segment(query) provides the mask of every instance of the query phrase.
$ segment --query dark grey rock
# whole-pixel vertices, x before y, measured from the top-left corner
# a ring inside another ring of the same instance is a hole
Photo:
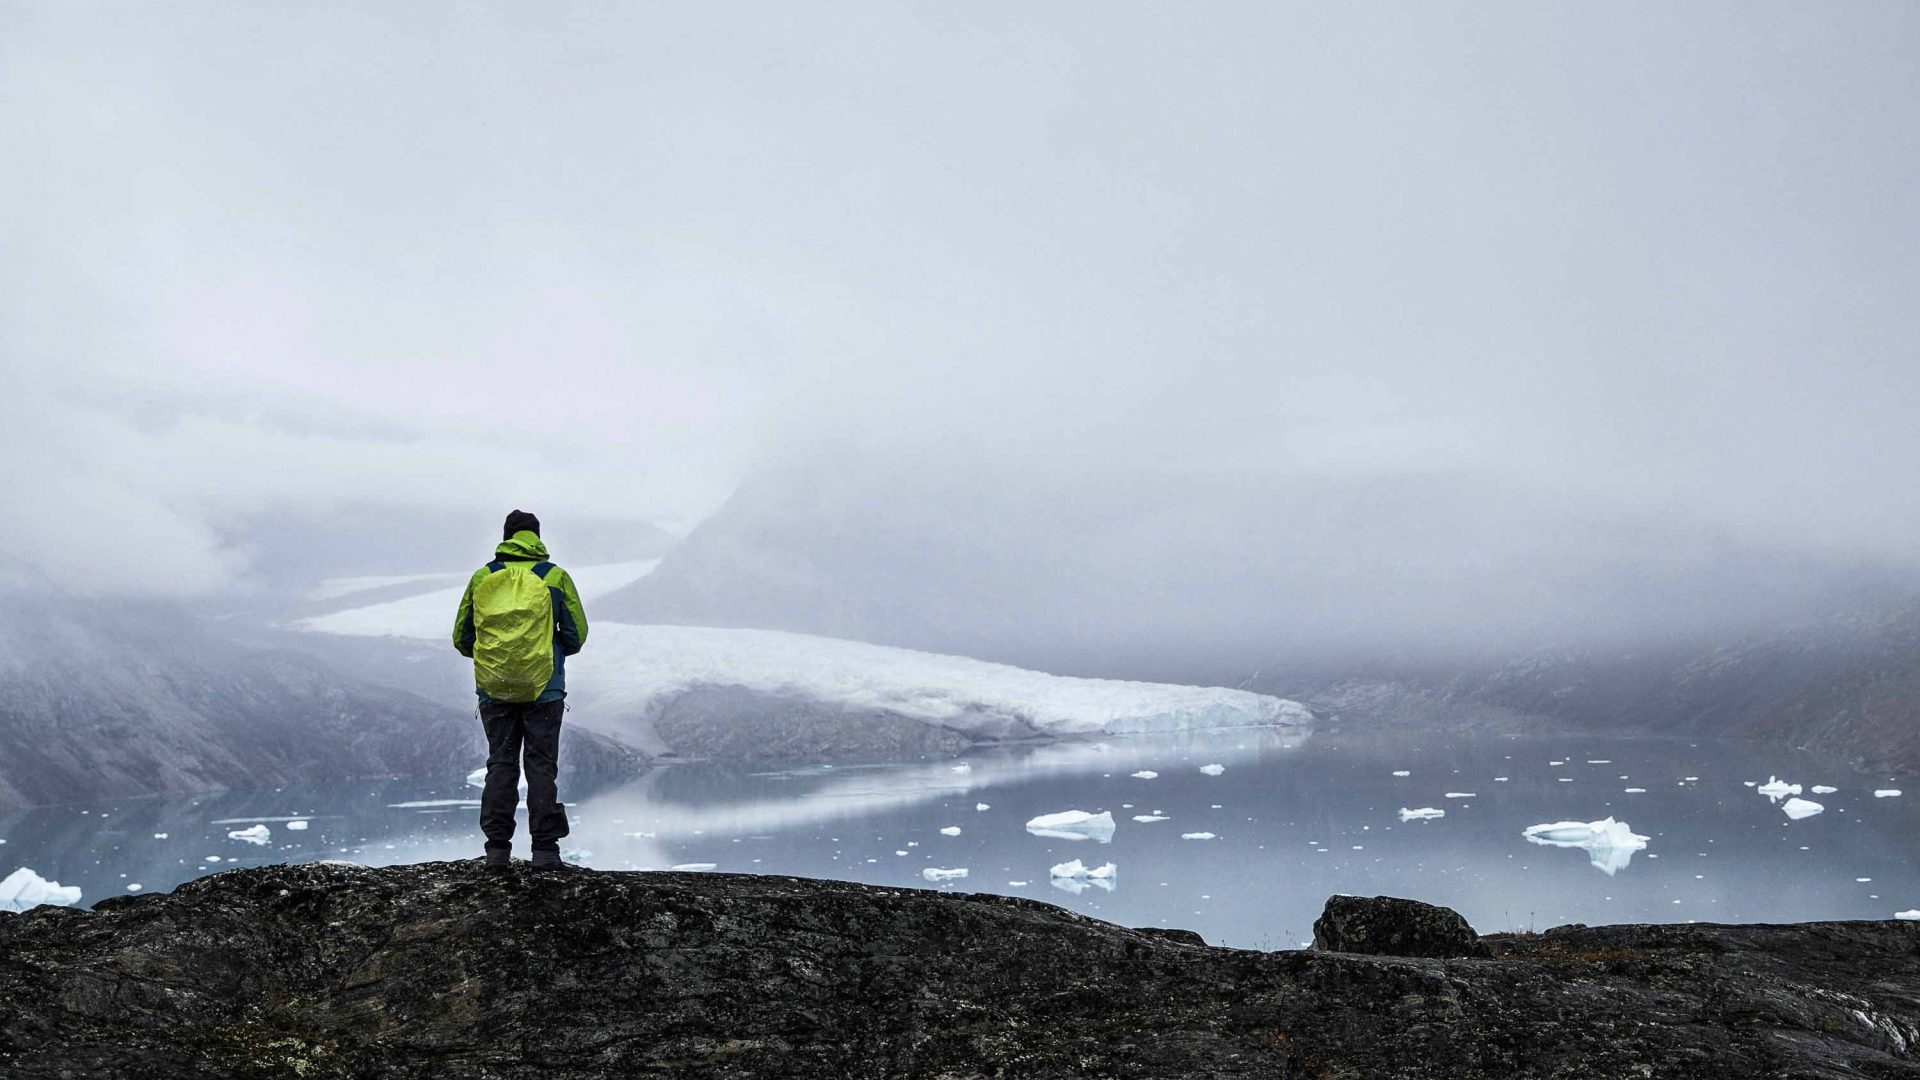
[[[1444,958],[1492,956],[1492,952],[1466,920],[1452,909],[1407,899],[1383,896],[1368,898],[1338,895],[1330,897],[1314,926],[1314,948],[1325,951],[1387,956]]]
[[[488,875],[477,860],[401,867],[275,866],[218,873],[166,894],[111,898],[90,912],[53,908],[0,917],[0,1077],[47,1078],[333,1078],[595,1080],[641,1076],[707,1078],[1321,1078],[1429,1080],[1920,1076],[1920,926],[1896,921],[1741,927],[1703,925],[1602,927],[1504,939],[1499,959],[1427,959],[1212,948],[1178,935],[1127,930],[1035,901],[774,877],[523,869]]]

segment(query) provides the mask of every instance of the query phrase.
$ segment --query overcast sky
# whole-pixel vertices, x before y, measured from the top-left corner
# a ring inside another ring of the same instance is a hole
[[[1459,470],[1641,509],[1681,510],[1759,537],[1908,558],[1920,548],[1920,199],[1920,7],[1910,3],[1450,4],[123,4],[0,1],[0,429],[12,550],[93,588],[205,589],[247,571],[234,522],[371,504],[396,510],[632,517],[687,528],[758,463],[811,449],[1208,472]]]

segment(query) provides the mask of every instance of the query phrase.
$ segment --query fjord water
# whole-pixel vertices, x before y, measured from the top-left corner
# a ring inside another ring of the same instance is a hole
[[[1199,735],[1114,738],[1101,743],[1010,747],[951,761],[758,769],[683,763],[630,778],[562,778],[574,828],[562,849],[583,865],[610,870],[705,866],[726,872],[810,875],[905,887],[1000,893],[1047,901],[1120,924],[1192,928],[1216,944],[1280,949],[1303,945],[1328,894],[1404,895],[1456,907],[1484,932],[1584,923],[1885,918],[1920,905],[1920,824],[1912,797],[1875,798],[1899,779],[1855,774],[1813,755],[1739,743],[1580,737],[1377,738],[1355,733],[1244,729]],[[0,872],[22,865],[82,891],[85,905],[138,884],[149,892],[234,866],[333,858],[375,864],[473,857],[479,850],[474,791],[460,776],[40,808],[0,815]],[[1527,842],[1521,830],[1536,823],[1611,816],[1648,838],[1646,849],[1607,857]],[[1118,826],[1109,843],[1034,836],[1023,827],[1031,817],[1068,809],[1111,812]],[[1796,821],[1749,785],[1778,774],[1826,809]],[[1050,881],[1049,867],[1070,860],[1117,866],[1112,883]],[[259,823],[269,827],[266,845],[228,837]],[[1401,822],[1400,809],[1442,808],[1436,820]],[[923,871],[966,869],[965,879],[930,882]]]

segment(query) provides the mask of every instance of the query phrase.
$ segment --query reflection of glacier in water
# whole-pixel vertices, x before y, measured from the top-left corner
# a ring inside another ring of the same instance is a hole
[[[1810,756],[1744,745],[1599,738],[1384,738],[1326,728],[1316,733],[1260,729],[995,747],[955,760],[754,770],[688,762],[621,778],[561,776],[574,832],[563,844],[569,858],[603,871],[684,868],[848,879],[890,887],[992,892],[1045,900],[1124,925],[1188,927],[1221,944],[1278,948],[1302,943],[1328,894],[1404,895],[1454,906],[1484,931],[1572,922],[1882,918],[1920,905],[1920,810],[1911,800],[1873,797],[1888,777],[1858,777]],[[133,889],[161,890],[205,873],[269,862],[338,859],[377,864],[472,858],[481,850],[472,791],[459,771],[442,779],[340,784],[0,813],[0,873],[25,866],[47,880],[82,889],[81,904]],[[1795,820],[1753,791],[1777,772],[1837,786],[1822,814]],[[1609,818],[1647,845],[1596,841],[1594,824]],[[1052,874],[1074,860],[1115,865],[1111,877]],[[1536,822],[1579,826],[1583,835],[1521,836]],[[1559,847],[1586,850],[1584,865]],[[1449,791],[1480,794],[1442,803]]]

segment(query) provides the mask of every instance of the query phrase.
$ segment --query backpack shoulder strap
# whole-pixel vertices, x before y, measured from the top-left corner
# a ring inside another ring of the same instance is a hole
[[[542,561],[531,567],[531,572],[539,578],[544,580],[553,568],[553,563]]]

